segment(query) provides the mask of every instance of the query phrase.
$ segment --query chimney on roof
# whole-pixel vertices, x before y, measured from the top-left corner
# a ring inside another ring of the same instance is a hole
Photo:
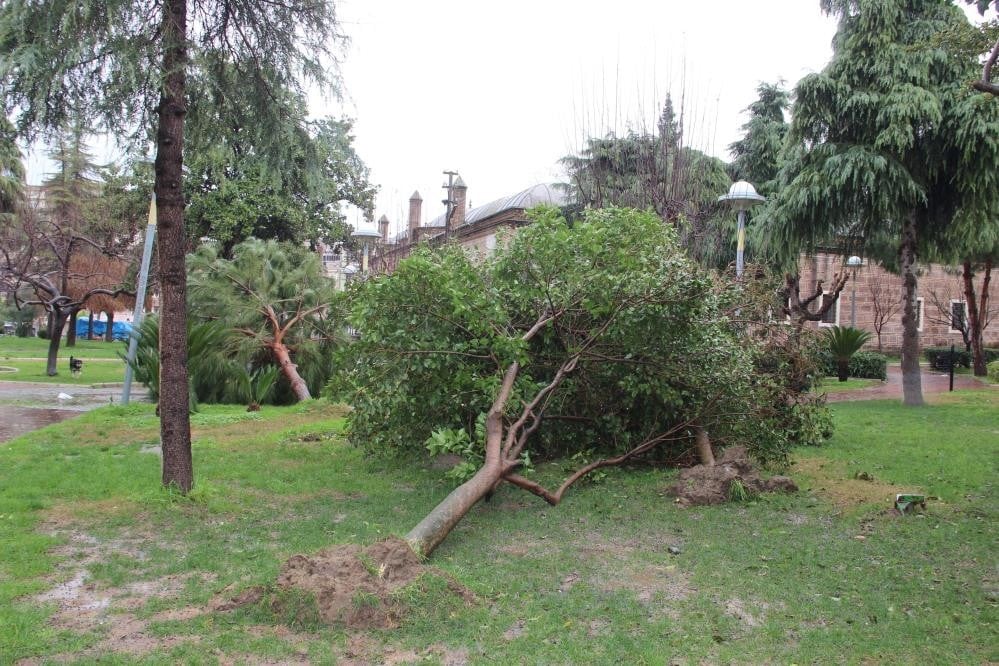
[[[416,242],[417,238],[417,230],[420,226],[422,199],[418,191],[414,191],[413,195],[409,198],[409,216],[408,220],[409,238],[411,242]]]
[[[389,240],[388,236],[389,220],[384,213],[378,221],[378,230],[384,244],[388,244]]]
[[[454,209],[452,215],[450,228],[455,229],[464,224],[466,213],[467,187],[462,179],[459,175],[453,185],[453,191]]]

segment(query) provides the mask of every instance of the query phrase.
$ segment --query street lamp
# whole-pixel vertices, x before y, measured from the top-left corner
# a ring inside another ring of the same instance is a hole
[[[848,267],[852,268],[853,273],[852,278],[851,303],[851,326],[852,328],[856,326],[856,288],[857,270],[862,264],[862,260],[859,256],[853,255],[848,258],[846,263]]]
[[[361,240],[363,247],[363,253],[361,269],[362,275],[366,276],[369,270],[369,245],[371,241],[382,236],[374,227],[360,227],[352,233],[352,237]]]
[[[743,257],[745,244],[745,212],[754,206],[765,201],[765,197],[757,193],[753,185],[743,179],[732,185],[728,193],[719,197],[717,201],[726,203],[738,213],[738,225],[736,271],[737,278],[741,278],[744,268],[744,261]]]

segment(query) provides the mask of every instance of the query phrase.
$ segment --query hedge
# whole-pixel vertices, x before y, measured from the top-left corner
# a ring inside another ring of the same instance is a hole
[[[854,354],[851,358],[849,366],[849,377],[879,379],[883,381],[887,379],[887,357],[880,353],[860,351]],[[819,362],[825,376],[837,376],[836,358],[829,351],[823,351],[820,356]]]
[[[987,368],[988,372],[988,377],[991,381],[999,383],[999,359],[988,364]]]
[[[924,355],[927,360],[933,369],[945,371],[949,369],[951,347],[928,347],[923,350]],[[973,356],[971,352],[964,349],[955,347],[954,355],[956,367],[961,367],[970,368],[973,362]],[[986,348],[983,350],[986,363],[990,363],[999,359],[999,348]]]

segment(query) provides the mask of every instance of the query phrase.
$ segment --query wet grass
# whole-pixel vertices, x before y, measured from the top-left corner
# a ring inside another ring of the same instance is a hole
[[[124,341],[116,341],[109,343],[102,340],[89,340],[78,338],[74,347],[67,347],[64,339],[60,345],[59,354],[60,359],[68,359],[70,355],[84,359],[97,358],[118,358],[117,353],[126,351],[127,347]],[[0,335],[0,361],[11,358],[46,358],[48,353],[49,341],[35,337],[27,337],[23,338],[9,335]]]
[[[824,394],[845,392],[879,386],[884,383],[879,379],[867,379],[849,378],[845,382],[841,382],[835,377],[825,377],[817,388],[815,393]]]
[[[255,585],[270,585],[286,557],[337,543],[366,543],[405,532],[451,489],[439,472],[422,463],[374,458],[344,443],[342,410],[320,403],[248,414],[241,407],[207,406],[193,418],[196,490],[186,498],[159,488],[158,425],[151,406],[107,407],[0,446],[0,660],[66,655],[124,663],[213,663],[223,657],[237,661],[386,661],[538,663],[789,663],[974,664],[999,661],[995,622],[999,589],[994,551],[998,506],[995,484],[999,434],[994,417],[999,400],[994,390],[960,393],[925,409],[908,409],[891,402],[834,404],[837,433],[825,448],[799,451],[793,473],[802,492],[716,507],[679,509],[664,492],[674,473],[660,470],[612,470],[602,482],[581,484],[555,509],[513,488],[504,488],[462,521],[431,561],[475,592],[478,603],[463,604],[436,578],[422,580],[399,594],[410,613],[398,629],[359,632],[323,627],[261,604],[229,612],[183,612]],[[85,634],[59,625],[56,605],[32,598],[80,570],[94,590],[116,595],[109,610],[142,619],[160,651],[102,655],[107,626]],[[897,486],[933,494],[924,516],[895,517],[885,511]],[[169,594],[148,594],[128,611],[124,591],[137,584],[162,585],[173,580]],[[542,465],[538,474],[555,477],[561,469]]]
[[[58,375],[48,376],[46,370],[46,362],[42,360],[0,359],[0,367],[13,368],[17,372],[0,372],[0,381],[12,381],[89,386],[96,384],[119,383],[123,382],[125,366],[120,360],[99,358],[85,360],[81,372],[75,375],[68,369],[68,354],[58,365]]]

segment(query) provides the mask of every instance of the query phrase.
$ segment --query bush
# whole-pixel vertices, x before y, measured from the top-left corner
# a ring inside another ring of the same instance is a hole
[[[988,377],[991,381],[999,383],[999,359],[988,364],[987,368],[988,370]]]
[[[925,357],[933,369],[944,371],[949,370],[951,349],[948,347],[928,347],[923,350]],[[955,363],[955,367],[959,367],[970,368],[973,362],[973,353],[962,348],[955,347],[954,353]],[[999,348],[985,348],[983,351],[986,363],[990,363],[999,359]]]
[[[860,351],[854,354],[850,360],[848,373],[850,377],[859,378],[879,379],[883,381],[887,379],[887,357],[881,353]],[[820,362],[824,376],[837,376],[837,366],[836,359],[831,352],[823,351],[820,355]]]
[[[533,398],[538,406],[520,433],[525,447],[516,449],[536,460],[583,455],[615,457],[651,441],[659,460],[676,460],[692,449],[690,426],[697,421],[708,424],[713,444],[742,443],[758,460],[782,462],[799,435],[811,441],[816,430],[826,430],[810,405],[788,402],[784,366],[793,363],[771,352],[766,359],[776,366],[774,376],[754,371],[759,346],[730,323],[710,276],[683,254],[673,229],[647,213],[617,209],[591,210],[571,226],[554,208],[532,211],[533,222],[490,256],[475,261],[458,248],[422,249],[402,261],[393,273],[356,286],[351,322],[361,336],[337,354],[338,370],[330,380],[327,396],[351,404],[350,439],[375,451],[456,451],[471,463],[485,451],[479,425],[490,410],[506,377],[510,377],[509,424]]]

